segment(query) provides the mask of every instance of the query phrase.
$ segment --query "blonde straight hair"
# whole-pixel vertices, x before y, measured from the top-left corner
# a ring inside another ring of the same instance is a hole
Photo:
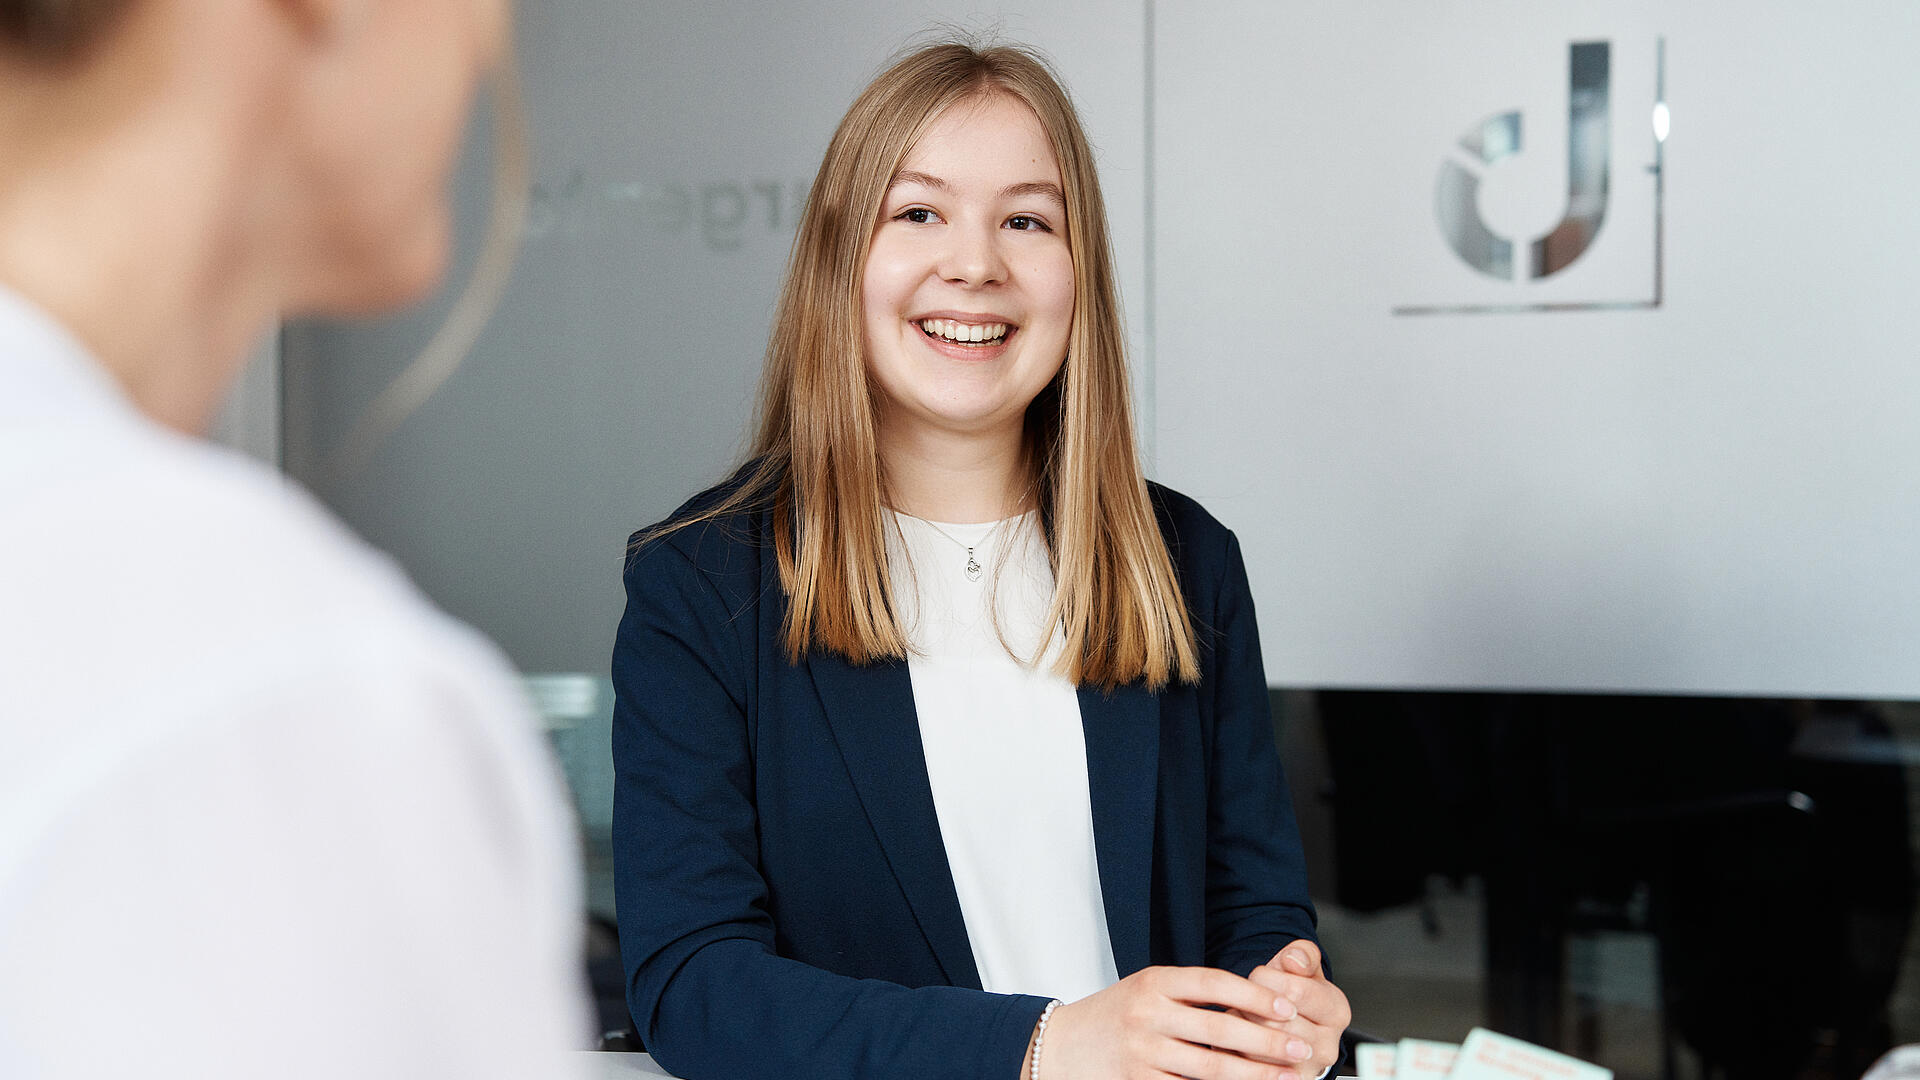
[[[780,577],[789,601],[783,643],[793,663],[817,648],[863,663],[907,656],[908,642],[890,603],[883,466],[878,454],[874,402],[865,362],[861,284],[875,226],[891,179],[936,117],[957,103],[1001,93],[1027,104],[1048,136],[1061,171],[1076,295],[1067,361],[1027,411],[1028,462],[1056,587],[1049,617],[1064,633],[1058,672],[1073,682],[1107,688],[1140,681],[1150,688],[1199,679],[1198,648],[1179,582],[1154,514],[1135,448],[1124,343],[1106,217],[1091,148],[1067,94],[1044,60],[1022,47],[941,43],[917,49],[891,66],[862,92],[838,126],[813,183],[776,311],[766,358],[751,468],[729,495],[701,512],[641,536],[642,544],[668,531],[752,508],[770,509]]]

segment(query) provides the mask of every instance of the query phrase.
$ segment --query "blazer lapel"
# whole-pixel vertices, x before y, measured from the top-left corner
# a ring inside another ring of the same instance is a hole
[[[1150,876],[1158,783],[1159,699],[1139,686],[1120,687],[1110,695],[1084,685],[1078,692],[1087,756],[1091,808],[1101,889],[1117,971],[1122,978],[1149,965]]]
[[[978,989],[981,985],[938,825],[912,693],[909,670],[905,661],[888,661],[856,668],[839,656],[815,652],[807,662],[844,763],[891,868],[944,974],[952,985]]]

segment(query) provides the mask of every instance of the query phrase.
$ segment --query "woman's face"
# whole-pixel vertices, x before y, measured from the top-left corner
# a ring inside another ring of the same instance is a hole
[[[878,390],[882,432],[889,440],[941,433],[987,437],[1019,434],[1026,408],[1057,373],[1065,355],[1074,313],[1075,289],[1060,171],[1049,142],[1032,110],[1010,95],[995,94],[957,103],[938,116],[904,163],[885,198],[865,267],[862,290],[866,361]]]
[[[364,15],[331,40],[314,66],[295,175],[306,225],[295,236],[296,295],[307,307],[336,312],[383,308],[416,298],[440,280],[452,243],[447,181],[478,80],[502,50],[509,24],[507,0],[394,0],[364,6]]]

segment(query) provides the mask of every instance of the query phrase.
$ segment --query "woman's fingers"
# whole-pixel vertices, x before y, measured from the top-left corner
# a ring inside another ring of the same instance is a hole
[[[1291,943],[1278,954],[1272,964],[1287,972],[1311,978],[1321,975],[1321,954],[1317,944],[1303,939]]]
[[[1335,985],[1320,977],[1308,977],[1292,974],[1264,965],[1252,971],[1249,981],[1293,1005],[1301,1015],[1317,1024],[1336,1027],[1343,1030],[1351,1020],[1349,1004],[1344,994]]]
[[[1295,1068],[1254,1061],[1231,1053],[1179,1040],[1167,1039],[1153,1062],[1154,1066],[1175,1076],[1201,1080],[1296,1080],[1300,1072]]]
[[[1351,1008],[1345,994],[1320,974],[1311,977],[1288,973],[1267,965],[1250,972],[1250,981],[1298,1007],[1299,1017],[1289,1025],[1296,1035],[1312,1045],[1315,1052],[1312,1062],[1328,1064],[1337,1058],[1340,1035],[1351,1021]],[[1286,961],[1285,953],[1305,943],[1296,943],[1283,952],[1281,960]]]
[[[1299,1010],[1297,1002],[1272,988],[1218,969],[1193,967],[1153,969],[1152,989],[1167,998],[1190,1005],[1214,1005],[1241,1010],[1257,1016],[1284,1021],[1293,1019]]]
[[[1223,971],[1206,968],[1169,968],[1156,971],[1150,987],[1167,999],[1163,1021],[1154,1025],[1162,1034],[1172,1036],[1180,1044],[1165,1048],[1173,1057],[1156,1065],[1196,1080],[1299,1077],[1299,1065],[1313,1058],[1313,1043],[1282,1027],[1269,1028],[1266,1021],[1279,1025],[1300,1020],[1295,1005],[1266,987]],[[1203,1006],[1223,1006],[1231,1011],[1219,1012]]]
[[[1307,1040],[1284,1028],[1274,1028],[1252,1021],[1237,1013],[1188,1008],[1177,1015],[1168,1033],[1182,1040],[1230,1051],[1266,1063],[1294,1066],[1312,1057],[1313,1047]]]
[[[1281,1022],[1299,1017],[1294,1003],[1251,981],[1216,968],[1155,968],[1149,976],[1148,987],[1163,1000],[1152,1028],[1163,1038],[1154,1064],[1176,1075],[1201,1080],[1298,1080],[1297,1064],[1311,1055],[1312,1046],[1291,1033],[1266,1027],[1261,1021]],[[1215,1011],[1212,1006],[1226,1007],[1227,1012]]]
[[[1316,1038],[1325,1032],[1317,1026],[1303,1018],[1297,1018],[1292,1021],[1282,1022],[1242,1013],[1236,1010],[1231,1014],[1271,1031],[1302,1040],[1314,1048],[1316,1057],[1319,1048]],[[1306,1063],[1283,1059],[1282,1063],[1291,1064]],[[1338,1037],[1336,1033],[1334,1039],[1336,1046]],[[1317,1068],[1309,1072],[1318,1072]]]
[[[1161,967],[1143,970],[1102,991],[1056,1009],[1046,1035],[1044,1073],[1052,1080],[1134,1080],[1162,1076],[1207,1080],[1310,1080],[1322,1070],[1314,1062],[1325,1055],[1319,1034],[1338,1040],[1338,1029],[1328,1032],[1311,1024],[1291,1000],[1254,981],[1218,969]]]
[[[1145,1080],[1167,1074],[1199,1080],[1300,1080],[1297,1069],[1241,1055],[1237,1049],[1285,1051],[1285,1037],[1265,1038],[1262,1025],[1212,1009],[1221,1005],[1262,1019],[1296,1011],[1271,991],[1224,971],[1196,968],[1150,968],[1092,995],[1054,1010],[1046,1035],[1043,1074],[1050,1080]]]

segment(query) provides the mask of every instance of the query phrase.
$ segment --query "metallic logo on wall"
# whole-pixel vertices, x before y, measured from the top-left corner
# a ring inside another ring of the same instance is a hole
[[[1456,142],[1458,153],[1443,160],[1435,189],[1438,230],[1459,259],[1482,275],[1524,286],[1563,271],[1593,246],[1607,218],[1612,167],[1612,52],[1610,42],[1573,42],[1569,47],[1569,96],[1567,142],[1567,201],[1563,217],[1544,234],[1522,240],[1502,235],[1487,224],[1480,207],[1481,185],[1486,172],[1523,152],[1524,118],[1520,109],[1495,114],[1470,127]],[[1653,112],[1654,160],[1647,168],[1654,180],[1654,278],[1652,299],[1400,306],[1394,314],[1470,314],[1582,310],[1635,310],[1661,307],[1663,296],[1663,234],[1664,146],[1668,122],[1664,91],[1664,41],[1658,43],[1655,104]]]

